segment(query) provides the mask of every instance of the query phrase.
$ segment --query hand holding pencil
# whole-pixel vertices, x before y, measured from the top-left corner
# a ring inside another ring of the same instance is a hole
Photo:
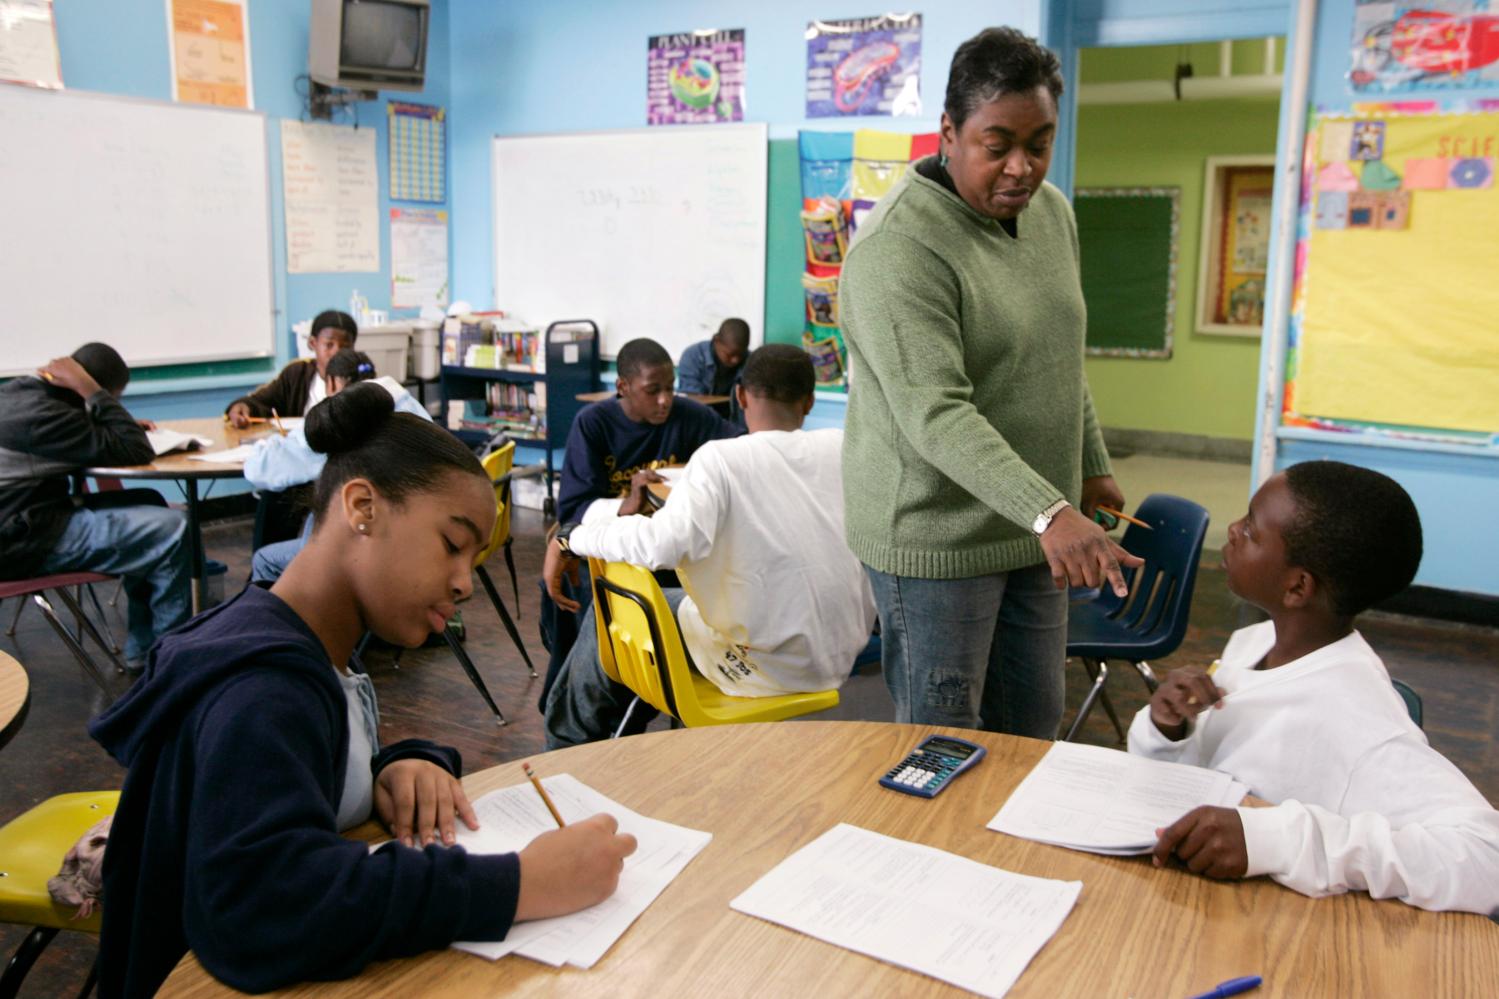
[[[636,851],[637,841],[633,835],[618,832],[618,821],[606,813],[567,825],[527,762],[521,766],[559,827],[539,835],[519,853],[521,884],[514,918],[518,921],[562,915],[595,905],[612,895],[617,887],[625,858]]]

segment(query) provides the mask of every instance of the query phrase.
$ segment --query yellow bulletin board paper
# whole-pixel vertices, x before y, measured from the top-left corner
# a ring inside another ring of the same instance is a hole
[[[173,98],[177,101],[247,109],[253,108],[246,8],[241,0],[167,0]]]
[[[1297,415],[1478,432],[1499,431],[1499,188],[1491,187],[1411,190],[1407,229],[1312,227],[1306,240],[1293,401]],[[1499,151],[1499,113],[1378,117],[1385,123],[1383,162],[1403,178],[1407,159],[1486,158],[1491,171]],[[1313,143],[1309,147],[1325,155],[1328,144]]]

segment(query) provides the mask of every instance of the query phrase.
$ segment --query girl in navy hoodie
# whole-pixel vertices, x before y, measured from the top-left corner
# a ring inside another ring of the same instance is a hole
[[[143,678],[89,727],[92,735],[129,770],[106,852],[99,985],[104,998],[154,993],[190,947],[210,972],[232,987],[258,992],[304,980],[348,977],[375,959],[412,954],[460,940],[502,940],[514,921],[558,915],[594,904],[612,894],[633,841],[605,814],[540,836],[518,854],[479,857],[452,845],[455,817],[474,828],[477,820],[460,786],[458,752],[417,739],[379,747],[372,687],[343,667],[366,628],[398,646],[418,646],[470,591],[472,561],[491,535],[495,516],[492,486],[475,457],[445,430],[409,414],[395,413],[390,394],[378,386],[359,384],[315,407],[305,424],[309,444],[329,457],[313,498],[317,529],[302,553],[271,588],[254,587],[166,636],[156,645]],[[374,815],[397,839],[375,852],[338,834]]]

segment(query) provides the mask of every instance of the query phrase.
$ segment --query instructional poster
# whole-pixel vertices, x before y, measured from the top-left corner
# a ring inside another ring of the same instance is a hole
[[[177,101],[247,109],[252,108],[249,43],[246,8],[242,0],[167,0],[168,8],[173,99]]]
[[[743,121],[745,106],[745,33],[743,29],[697,31],[654,36],[648,38],[647,92],[647,124],[702,124]]]
[[[1487,433],[1499,432],[1499,351],[1494,348],[1494,317],[1499,314],[1499,284],[1494,281],[1493,235],[1499,230],[1499,193],[1493,178],[1499,151],[1499,113],[1414,114],[1407,103],[1354,116],[1322,117],[1308,143],[1304,174],[1303,238],[1298,249],[1286,404],[1286,422],[1299,423],[1315,418]]]
[[[0,0],[0,82],[16,83],[50,89],[61,89],[63,85],[51,0]]]
[[[921,110],[919,83],[922,17],[918,12],[843,20],[809,22],[806,33],[806,113],[808,117],[837,117],[861,115],[920,116]]]
[[[1349,79],[1354,90],[1370,92],[1446,89],[1493,85],[1499,81],[1499,10],[1491,9],[1490,0],[1356,0]]]
[[[281,126],[283,178],[288,273],[379,271],[380,267],[378,198],[375,129],[283,120]]]
[[[388,155],[390,167],[390,199],[440,203],[445,201],[445,112],[443,107],[390,101],[388,105]]]
[[[391,307],[398,309],[418,309],[429,306],[445,310],[449,300],[448,245],[448,218],[445,210],[391,208],[390,213],[391,257]]]

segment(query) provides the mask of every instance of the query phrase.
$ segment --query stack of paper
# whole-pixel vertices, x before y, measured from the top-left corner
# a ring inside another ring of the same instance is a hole
[[[193,460],[211,463],[232,464],[242,464],[248,461],[255,448],[255,444],[246,444],[220,451],[195,453],[188,456],[189,460]]]
[[[1248,789],[1222,772],[1155,760],[1112,749],[1063,742],[1055,743],[989,822],[988,828],[1009,835],[1078,850],[1113,855],[1149,853],[1157,841],[1156,830],[1170,825],[1185,813],[1201,805],[1236,806]]]
[[[937,978],[985,996],[1001,997],[1009,990],[1041,947],[1055,934],[1077,900],[1082,884],[1009,873],[944,851],[840,824],[785,860],[730,903],[735,910],[770,921],[851,950]]]
[[[662,891],[712,839],[710,834],[641,816],[565,774],[541,780],[565,821],[571,824],[604,811],[618,819],[620,832],[635,835],[639,849],[626,860],[616,893],[600,904],[570,915],[516,924],[503,942],[454,942],[454,948],[494,960],[513,952],[554,966],[568,964],[587,969],[597,962]],[[492,792],[473,802],[481,826],[476,832],[458,822],[457,842],[473,854],[517,852],[539,834],[558,828],[532,785],[525,783]]]
[[[187,434],[167,429],[146,430],[146,435],[155,455],[160,456],[175,451],[196,450],[213,445],[213,438]]]

